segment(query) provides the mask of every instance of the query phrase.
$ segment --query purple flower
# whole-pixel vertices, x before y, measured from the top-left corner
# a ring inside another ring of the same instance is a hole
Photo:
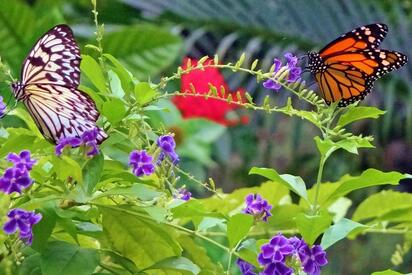
[[[272,262],[284,261],[285,257],[290,255],[294,253],[294,248],[288,241],[288,239],[279,233],[271,239],[269,243],[262,246],[261,248],[261,252],[258,257],[259,264],[266,265]]]
[[[298,61],[298,58],[291,53],[287,53],[283,56],[285,57],[287,63],[286,68],[289,72],[287,81],[288,83],[292,83],[296,81],[300,78],[302,73],[302,69],[301,68],[296,66]],[[280,90],[282,86],[280,84],[276,79],[269,79],[263,82],[263,86],[267,89],[276,90],[276,91]],[[280,60],[276,58],[274,60],[274,74],[275,74],[279,71],[282,66],[282,64]]]
[[[86,146],[90,148],[90,149],[87,153],[88,156],[93,156],[99,154],[98,142],[97,137],[98,139],[99,129],[97,128],[95,128],[92,130],[84,132],[82,136],[81,137],[82,143]]]
[[[139,151],[135,150],[130,153],[129,160],[129,164],[132,168],[134,174],[139,177],[145,175],[149,175],[155,172],[155,167],[153,163],[153,158],[144,150]]]
[[[14,167],[18,168],[21,170],[26,170],[30,171],[35,163],[36,163],[36,160],[30,158],[30,151],[26,150],[22,150],[18,155],[14,153],[9,153],[6,159],[14,164]]]
[[[296,67],[298,59],[298,58],[291,53],[287,52],[284,56],[287,62],[287,64],[289,68],[293,68]]]
[[[272,208],[272,206],[258,194],[250,194],[246,196],[245,200],[246,204],[246,208],[242,212],[248,214],[252,215],[258,220],[262,219],[263,221],[267,221],[268,217],[272,216],[270,212]]]
[[[190,200],[192,195],[191,192],[190,192],[185,188],[181,188],[178,190],[179,196],[179,198],[182,200],[186,201]]]
[[[3,117],[6,112],[6,105],[3,101],[3,97],[1,95],[0,97],[0,118]]]
[[[288,79],[288,83],[292,83],[296,81],[300,78],[302,73],[302,69],[299,67],[293,67],[295,68],[291,68],[289,71]]]
[[[319,245],[315,245],[311,248],[306,244],[304,240],[296,237],[292,237],[288,239],[279,233],[271,239],[269,243],[265,244],[261,247],[261,252],[258,256],[258,262],[263,266],[264,270],[260,275],[265,275],[274,274],[278,275],[285,274],[291,274],[294,272],[294,268],[297,273],[301,267],[309,275],[320,275],[320,268],[328,263],[325,252]]]
[[[284,263],[280,261],[276,261],[269,264],[264,268],[263,272],[260,273],[260,275],[292,275],[293,271],[293,269],[289,267]]]
[[[169,135],[162,135],[164,136],[160,136],[157,140],[157,144],[162,150],[162,151],[159,156],[158,163],[162,162],[167,155],[170,159],[175,166],[179,161],[179,157],[175,151],[176,144],[174,140],[173,136]]]
[[[88,156],[91,156],[99,154],[98,141],[99,128],[94,128],[93,130],[87,131],[84,132],[81,137],[62,137],[58,142],[58,143],[55,148],[55,155],[60,156],[66,146],[70,146],[71,148],[75,148],[81,146],[79,145],[84,145],[90,148],[90,149],[87,153]]]
[[[294,253],[298,254],[299,249],[303,246],[306,245],[307,245],[303,239],[299,239],[299,238],[295,236],[288,239],[288,240],[290,244],[294,247]]]
[[[238,258],[236,262],[242,274],[243,275],[256,275],[255,268],[253,265],[247,262],[240,258]]]
[[[264,88],[278,91],[279,90],[280,90],[282,86],[281,85],[280,83],[273,81],[275,80],[269,79],[263,82],[263,84]]]
[[[0,179],[0,191],[1,191],[7,194],[10,194],[14,192],[21,193],[22,189],[29,187],[33,182],[29,175],[28,171],[26,169],[22,170],[16,167],[10,167],[12,168],[7,168],[3,175]]]
[[[76,137],[64,137],[59,139],[58,143],[55,148],[55,154],[60,157],[63,151],[63,149],[67,146],[71,146],[69,147],[73,148],[77,147],[81,145],[81,139]]]
[[[21,209],[12,209],[7,215],[9,219],[4,225],[3,229],[6,234],[12,234],[18,230],[20,231],[20,239],[24,241],[26,244],[31,245],[33,237],[32,230],[33,226],[39,222],[42,218],[42,214],[36,214],[34,211],[32,212]]]
[[[326,256],[326,252],[324,251],[320,245],[315,245],[311,248],[309,248],[309,246],[305,244],[299,248],[298,253],[304,271],[309,275],[319,275],[320,273],[320,268],[328,263]]]

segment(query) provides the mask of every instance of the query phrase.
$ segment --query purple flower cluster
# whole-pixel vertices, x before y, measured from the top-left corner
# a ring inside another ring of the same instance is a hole
[[[139,151],[135,150],[130,153],[129,160],[129,166],[131,166],[134,174],[139,177],[145,175],[149,175],[155,172],[155,167],[153,161],[153,157],[144,150]],[[175,166],[179,161],[179,157],[175,151],[176,144],[172,135],[163,135],[158,138],[156,142],[161,151],[157,160],[157,165],[160,165],[167,155]],[[187,193],[181,195],[182,199],[188,198],[189,200],[191,195],[188,191]]]
[[[248,214],[255,216],[255,220],[260,220],[267,221],[267,219],[271,216],[272,216],[270,212],[272,208],[272,206],[258,194],[250,194],[246,196],[245,200],[246,204],[246,208],[242,212]]]
[[[170,156],[169,157],[173,164],[175,164],[179,163],[179,157],[175,151],[176,145],[175,139],[170,135],[165,135],[159,137],[156,142],[158,147],[159,146],[162,150],[162,151],[159,156],[158,163],[160,163],[164,160],[166,156]]]
[[[71,148],[75,148],[81,146],[79,145],[83,145],[91,149],[87,152],[88,157],[89,156],[93,156],[98,154],[99,152],[98,143],[97,139],[98,139],[99,129],[97,128],[94,129],[89,131],[84,132],[81,137],[62,137],[58,142],[58,143],[55,148],[55,154],[60,157],[63,151],[66,146],[70,146]]]
[[[304,269],[302,270],[309,275],[319,275],[321,267],[327,264],[326,252],[322,249],[320,245],[315,245],[311,248],[303,240],[296,237],[289,238],[289,239],[280,234],[278,234],[271,239],[269,243],[265,244],[261,247],[261,252],[258,256],[258,262],[265,268],[261,274],[262,275],[269,275],[273,274],[280,275],[291,275],[295,270],[288,265],[289,261],[297,264],[292,264],[292,266],[299,266]]]
[[[0,118],[3,117],[6,112],[6,105],[3,101],[3,97],[1,95],[0,97]]]
[[[162,150],[159,156],[158,163],[160,164],[163,160],[167,155],[175,166],[179,161],[179,157],[175,151],[176,144],[174,139],[173,136],[169,135],[162,135],[164,136],[160,136],[157,140],[157,144]]]
[[[32,228],[36,224],[42,219],[42,215],[40,213],[36,214],[34,211],[32,212],[21,209],[15,209],[10,210],[7,216],[9,219],[4,225],[3,229],[6,234],[12,234],[19,230],[20,234],[19,236],[21,240],[23,240],[26,244],[31,245],[33,238]]]
[[[286,67],[288,71],[289,72],[287,81],[288,83],[292,83],[296,81],[300,78],[302,73],[302,69],[301,68],[296,66],[298,61],[298,58],[291,53],[286,53],[284,56],[286,60],[287,63]],[[277,90],[276,91],[280,90],[282,86],[281,87],[280,83],[273,79],[267,79],[263,84],[263,86],[267,89]],[[276,73],[281,69],[282,65],[282,63],[279,59],[275,58],[274,61],[274,73]]]
[[[155,170],[155,167],[153,163],[153,157],[151,156],[144,150],[139,151],[135,150],[136,151],[132,151],[129,157],[129,164],[132,168],[133,173],[137,176],[139,177],[144,175],[148,175],[152,174]]]
[[[2,177],[0,177],[0,191],[8,194],[14,193],[12,192],[21,193],[23,189],[28,188],[33,182],[30,177],[29,172],[32,168],[36,161],[37,160],[31,159],[30,151],[24,150],[19,153],[18,155],[14,153],[10,153],[6,158],[8,161],[13,163],[13,166],[6,169]]]
[[[247,262],[240,258],[238,258],[236,262],[237,266],[238,264],[239,269],[243,275],[256,275],[255,268],[253,265]]]
[[[180,199],[186,201],[190,200],[192,195],[191,192],[190,192],[185,188],[180,188],[178,191],[179,196],[177,197]]]

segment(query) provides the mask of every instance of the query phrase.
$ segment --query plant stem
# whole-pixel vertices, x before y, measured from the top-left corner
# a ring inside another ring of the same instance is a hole
[[[324,166],[326,159],[324,155],[322,153],[321,155],[319,165],[319,167],[316,184],[315,195],[313,203],[311,207],[313,208],[311,209],[312,215],[316,215],[318,210],[318,200],[319,196],[320,188],[322,177]]]
[[[203,235],[198,232],[184,227],[170,222],[164,221],[162,223],[170,227],[172,227],[187,234],[195,236],[204,240],[220,248],[228,253],[231,253],[231,249],[219,243],[218,242]],[[108,205],[104,205],[96,203],[89,202],[89,204],[104,208],[109,208],[113,210],[126,213],[134,216],[152,221],[157,223],[159,221],[154,220],[152,217],[132,211]],[[239,256],[237,252],[233,252],[234,255]]]

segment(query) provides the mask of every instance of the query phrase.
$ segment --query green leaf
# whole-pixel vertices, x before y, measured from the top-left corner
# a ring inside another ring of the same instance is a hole
[[[335,144],[335,143],[328,139],[327,140],[319,139],[321,138],[317,136],[314,138],[318,149],[321,155],[325,157],[326,160],[334,151],[335,151],[340,148]]]
[[[83,179],[82,172],[82,170],[80,166],[76,161],[71,158],[67,156],[63,155],[59,157],[53,155],[52,158],[53,170],[56,174],[59,179],[63,181],[65,181],[70,177],[72,178],[79,183],[81,183]]]
[[[232,248],[236,246],[240,240],[242,240],[248,233],[253,224],[253,216],[245,214],[238,214],[229,218],[227,225],[227,234],[229,242],[230,248]]]
[[[359,106],[352,106],[347,109],[347,111],[342,115],[341,115],[338,121],[337,125],[342,127],[355,121],[368,118],[372,118],[375,119],[384,114],[385,112],[375,107]]]
[[[110,88],[113,96],[114,96],[121,99],[122,98],[125,96],[125,92],[122,87],[121,81],[117,74],[112,70],[109,70],[108,72],[108,76]]]
[[[187,271],[191,273],[192,274],[197,274],[200,272],[200,268],[198,266],[188,259],[184,257],[170,257],[160,261],[149,267],[144,269],[145,270],[150,270],[157,269],[166,270]]]
[[[270,204],[274,206],[278,205],[281,202],[290,201],[289,190],[282,183],[268,181],[259,186],[247,188],[240,188],[236,190],[229,194],[224,194],[224,199],[219,198],[215,196],[205,199],[199,200],[204,208],[210,211],[213,211],[224,214],[234,214],[239,213],[240,210],[244,208],[244,201],[246,196],[251,193],[259,193]],[[269,217],[269,222],[271,219]],[[274,214],[276,213],[272,211]]]
[[[106,237],[112,248],[121,254],[121,255],[130,259],[140,268],[146,268],[164,259],[175,256],[181,256],[181,248],[169,228],[166,227],[161,224],[153,222],[150,218],[144,218],[140,215],[148,215],[143,212],[138,212],[139,216],[129,212],[118,206],[115,206],[119,208],[105,207],[101,206],[99,208],[103,215],[103,226]]]
[[[355,136],[351,138],[342,140],[337,142],[333,142],[333,141],[328,139],[324,140],[320,139],[318,136],[314,138],[318,149],[322,156],[324,156],[326,160],[333,152],[339,149],[343,149],[353,154],[358,154],[358,148],[373,148],[374,146],[365,138]]]
[[[43,275],[40,264],[40,254],[36,253],[24,258],[21,267],[18,267],[18,275]]]
[[[124,102],[120,99],[118,98],[113,98],[103,103],[101,113],[112,123],[117,123],[121,121],[125,116],[126,114],[126,110]]]
[[[83,186],[85,191],[90,195],[93,191],[96,185],[99,181],[103,170],[104,158],[102,154],[98,154],[94,156],[94,157],[87,161],[82,171],[83,171]]]
[[[325,201],[332,201],[349,193],[355,190],[373,186],[385,185],[388,184],[395,185],[399,184],[400,180],[411,176],[397,172],[383,172],[372,168],[364,171],[361,175],[356,177],[346,176],[339,180],[339,187],[333,192],[329,196]]]
[[[96,196],[95,198],[98,198],[107,196],[118,195],[135,197],[143,201],[150,201],[160,196],[162,193],[155,190],[155,189],[151,188],[144,184],[136,183],[129,187],[115,187],[103,193]]]
[[[325,211],[321,211],[319,215],[313,216],[308,215],[303,213],[297,215],[295,219],[296,224],[300,234],[301,234],[306,242],[310,245],[312,245],[320,234],[321,234],[330,226],[332,219],[330,215]]]
[[[145,82],[141,82],[137,84],[136,83],[134,90],[136,100],[139,105],[144,105],[150,102],[156,96],[157,92],[152,88],[151,87],[149,83]]]
[[[28,129],[37,136],[41,138],[43,138],[43,136],[39,130],[30,114],[24,109],[22,108],[15,108],[9,112],[9,115],[14,115],[18,117],[24,121],[27,125]]]
[[[244,241],[243,241],[239,247],[238,252],[241,258],[246,261],[256,266],[257,268],[260,265],[257,260],[260,250],[257,243],[255,239],[248,239]]]
[[[326,249],[331,246],[335,243],[344,238],[351,232],[356,229],[361,228],[366,228],[368,227],[364,225],[345,218],[344,218],[326,230],[322,238],[321,242],[321,246],[325,249]]]
[[[29,5],[19,1],[15,1],[1,0],[0,3],[1,8],[0,11],[0,37],[2,37],[2,43],[0,43],[0,55],[3,61],[11,65],[17,74],[17,70],[21,67],[21,62],[29,49],[30,49],[34,30],[36,29],[36,20],[37,18]]]
[[[89,249],[81,248],[75,245],[60,241],[53,241],[55,242],[50,242],[41,256],[41,269],[43,275],[70,275],[74,274],[79,275],[91,275],[99,263],[99,255],[97,251],[93,249]]]
[[[390,190],[385,190],[378,193],[374,194],[370,196],[361,203],[357,208],[354,213],[352,218],[357,221],[368,220],[368,219],[379,218],[390,213],[398,210],[409,209],[412,207],[412,194],[408,193],[403,193]]]
[[[370,275],[408,275],[412,273],[405,274],[401,273],[388,269],[388,270],[376,272],[374,272]]]
[[[106,81],[103,73],[97,61],[92,57],[88,55],[82,55],[82,59],[80,67],[81,71],[101,93],[105,94],[107,93],[106,86]]]
[[[221,265],[217,264],[213,261],[212,261],[207,252],[205,248],[197,243],[189,236],[182,234],[178,238],[179,243],[180,243],[184,250],[185,256],[201,268],[201,274],[206,275],[211,274],[209,275],[216,274],[224,274],[224,271]]]
[[[307,201],[308,200],[307,195],[306,187],[304,182],[302,178],[297,176],[289,175],[290,174],[279,175],[274,169],[264,168],[253,167],[249,172],[249,174],[255,174],[260,175],[269,179],[275,182],[278,182],[284,185],[289,189]]]
[[[2,158],[11,152],[18,152],[25,149],[30,148],[33,144],[36,138],[29,130],[25,129],[8,129],[10,135],[7,140],[7,141],[0,145],[0,158]]]
[[[122,87],[125,93],[128,94],[133,90],[133,81],[131,73],[128,71],[126,69],[116,58],[109,54],[106,53],[102,55],[110,61],[113,66],[112,68],[116,73],[119,78],[120,78]]]
[[[144,24],[125,27],[118,31],[111,32],[106,34],[103,42],[105,51],[110,53],[115,56],[131,71],[141,80],[147,80],[150,76],[154,76],[172,63],[178,56],[181,45],[181,39],[176,35],[171,34],[169,31],[153,25]]]
[[[33,229],[34,236],[33,238],[33,242],[31,247],[35,250],[39,252],[41,252],[46,248],[48,239],[51,235],[56,224],[56,219],[57,217],[55,212],[53,208],[49,207],[45,207],[39,211],[42,215],[42,218],[39,223],[34,226]]]

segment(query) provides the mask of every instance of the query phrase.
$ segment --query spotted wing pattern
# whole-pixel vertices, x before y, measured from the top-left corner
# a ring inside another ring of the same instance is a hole
[[[42,133],[48,139],[56,143],[62,138],[67,137],[80,137],[84,132],[98,128],[99,132],[97,139],[99,143],[107,138],[107,134],[101,129],[97,127],[96,122],[99,115],[94,102],[88,95],[78,89],[80,78],[80,62],[81,58],[79,49],[74,39],[72,30],[66,25],[57,25],[41,37],[32,49],[23,64],[21,75],[21,82],[12,85],[14,94],[18,100],[22,100]]]
[[[372,89],[374,81],[391,71],[400,68],[407,62],[407,58],[404,54],[394,51],[377,49],[389,29],[383,24],[373,24],[360,27],[344,35],[330,43],[318,53],[309,53],[309,66],[320,88],[323,97],[328,104],[339,101],[338,106],[346,106],[350,104],[363,99]]]

